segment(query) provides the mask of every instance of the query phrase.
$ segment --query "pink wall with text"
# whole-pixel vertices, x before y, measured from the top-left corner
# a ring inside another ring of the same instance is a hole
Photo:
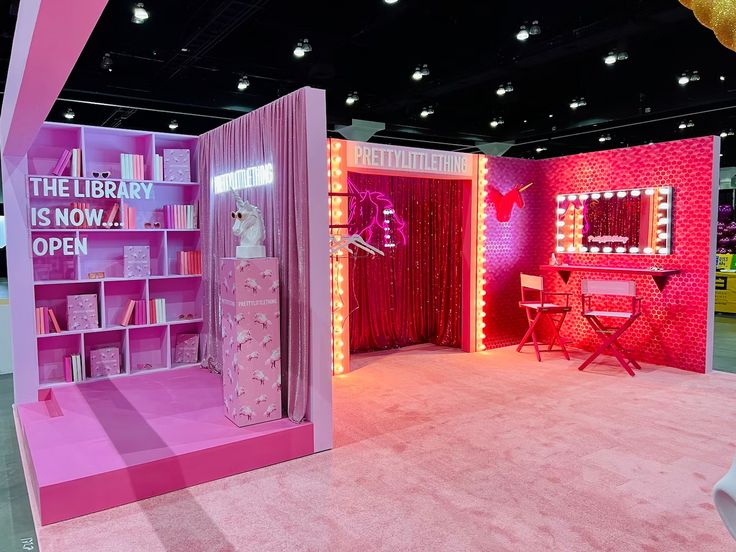
[[[525,325],[524,317],[513,313],[512,306],[518,311],[518,272],[523,269],[540,275],[539,265],[547,264],[556,244],[554,229],[557,194],[650,187],[670,185],[674,188],[673,248],[670,256],[599,254],[566,254],[563,260],[569,264],[640,268],[662,267],[681,269],[681,273],[671,277],[661,293],[650,276],[608,275],[574,272],[566,285],[556,273],[545,274],[548,290],[571,292],[572,310],[561,333],[572,340],[574,346],[592,351],[599,341],[580,314],[580,278],[634,279],[643,302],[643,314],[622,340],[624,346],[634,352],[637,360],[704,373],[710,361],[709,332],[711,327],[714,255],[711,243],[713,230],[712,201],[717,180],[719,141],[715,136],[576,155],[540,161],[490,159],[491,183],[510,187],[510,180],[537,179],[525,207],[515,213],[509,223],[496,223],[494,213],[489,213],[486,265],[490,274],[487,299],[487,346],[494,347],[518,343]],[[493,314],[494,305],[501,307],[501,311]]]

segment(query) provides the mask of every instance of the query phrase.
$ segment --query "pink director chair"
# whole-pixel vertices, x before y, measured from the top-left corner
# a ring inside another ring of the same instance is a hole
[[[579,370],[583,370],[589,365],[601,354],[610,351],[617,359],[621,365],[631,376],[636,375],[632,368],[641,369],[640,365],[632,358],[626,352],[617,341],[632,325],[641,314],[641,298],[636,296],[635,283],[631,281],[582,280],[582,315],[589,323],[601,341],[601,345],[579,366]],[[631,298],[631,310],[620,311],[610,310],[596,310],[593,306],[594,297],[606,298],[605,297]],[[601,319],[624,321],[619,326],[609,326],[610,322],[604,323]]]
[[[552,351],[555,343],[559,343],[560,347],[559,351],[562,351],[566,359],[571,360],[565,346],[564,341],[559,332],[567,314],[572,309],[569,305],[569,293],[563,292],[550,292],[544,291],[543,278],[539,276],[529,275],[521,273],[521,300],[519,306],[525,309],[529,328],[517,348],[517,352],[521,352],[522,348],[531,340],[536,353],[537,360],[541,362],[541,358],[537,333],[537,326],[543,320],[548,320],[552,328],[552,338],[548,345],[547,351]],[[564,296],[566,305],[557,304],[548,300],[549,296]],[[527,297],[534,294],[534,298]]]

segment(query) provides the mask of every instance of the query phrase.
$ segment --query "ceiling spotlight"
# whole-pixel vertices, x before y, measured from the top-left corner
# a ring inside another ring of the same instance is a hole
[[[239,78],[239,79],[237,83],[237,88],[239,91],[243,91],[247,89],[250,85],[248,78],[244,75]]]
[[[546,151],[547,149],[546,147],[542,147],[540,146],[535,149],[536,152],[539,153]]]
[[[171,121],[168,126],[171,131],[172,129],[172,131],[177,129],[179,125],[177,121],[175,119]]]
[[[311,52],[312,50],[311,44],[309,43],[308,39],[303,39],[298,41],[296,47],[294,48],[293,55],[298,58],[304,58],[305,54]]]
[[[720,81],[724,81],[726,80],[725,76],[721,75],[720,77],[719,75],[719,79]]]
[[[687,128],[691,128],[695,126],[693,121],[691,120],[690,119],[687,123]]]
[[[412,74],[412,79],[416,81],[420,81],[423,77],[428,76],[430,73],[427,63],[422,65],[417,65],[414,72]]]
[[[497,96],[503,96],[507,93],[509,93],[513,91],[514,90],[513,85],[509,82],[506,84],[501,84],[496,91]]]
[[[682,86],[684,86],[691,82],[700,81],[700,76],[697,70],[690,72],[684,72],[678,77],[677,82]]]
[[[582,97],[578,98],[574,98],[569,104],[571,109],[575,110],[581,107],[583,107],[587,105],[587,104],[586,100]]]
[[[530,34],[530,33],[526,25],[521,25],[520,29],[517,33],[516,36],[517,40],[521,41],[525,41],[529,38]]]
[[[110,53],[105,53],[101,61],[100,65],[101,69],[110,72],[112,71],[113,61],[111,56]]]
[[[499,117],[500,118],[495,118],[491,120],[490,125],[493,128],[495,128],[499,126],[500,125],[504,124],[504,120],[503,119]]]
[[[625,61],[630,57],[626,51],[621,51],[611,50],[603,59],[604,63],[610,66],[615,64],[620,61]]]
[[[609,134],[602,134],[598,139],[599,142],[601,143],[609,141],[611,141],[611,135]]]
[[[63,113],[63,117],[68,120],[71,120],[75,118],[75,113],[71,108],[67,108]]]
[[[384,0],[384,3],[391,5],[395,4],[399,1],[397,0]]]
[[[141,2],[135,4],[131,21],[137,24],[141,24],[149,19],[149,13],[145,8],[143,3]]]
[[[680,122],[678,126],[678,129],[683,130],[687,128],[687,124],[684,120]]]
[[[349,106],[350,106],[356,103],[359,99],[359,97],[357,91],[348,94],[347,99],[346,97],[345,103]]]
[[[421,118],[426,118],[433,114],[434,114],[434,110],[432,106],[426,106],[428,107],[424,107],[420,113]]]
[[[532,36],[537,36],[541,34],[541,28],[538,21],[534,20],[529,28],[529,35]]]

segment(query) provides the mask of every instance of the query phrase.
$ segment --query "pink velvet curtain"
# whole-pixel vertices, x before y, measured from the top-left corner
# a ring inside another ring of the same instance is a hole
[[[221,335],[219,297],[220,277],[218,268],[220,258],[234,256],[237,242],[231,231],[232,221],[231,212],[236,208],[232,192],[214,194],[213,177],[240,169],[273,163],[274,184],[237,191],[239,195],[260,208],[264,215],[267,256],[280,258],[281,339],[282,377],[288,416],[292,420],[299,423],[305,419],[308,398],[310,319],[308,248],[308,211],[306,133],[306,97],[302,89],[200,136],[198,155],[200,180],[202,184],[201,219],[203,242],[205,333],[205,352],[203,363],[221,372]]]

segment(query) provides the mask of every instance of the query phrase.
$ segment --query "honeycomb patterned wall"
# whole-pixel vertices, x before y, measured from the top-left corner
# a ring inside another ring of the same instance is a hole
[[[681,269],[682,273],[672,277],[661,293],[650,276],[573,273],[566,285],[556,273],[546,275],[546,285],[550,291],[571,291],[573,311],[566,321],[562,334],[572,340],[574,346],[590,350],[598,346],[598,340],[580,314],[580,278],[635,279],[638,295],[643,298],[643,314],[622,340],[625,347],[633,351],[638,360],[700,372],[705,372],[706,359],[709,280],[709,265],[713,258],[711,243],[711,199],[713,191],[714,154],[715,136],[694,139],[577,155],[536,162],[535,161],[490,158],[491,183],[503,192],[523,180],[536,180],[523,210],[516,209],[509,223],[497,223],[490,203],[486,265],[490,274],[487,298],[487,346],[496,347],[519,342],[526,323],[514,309],[519,297],[518,274],[523,269],[539,274],[539,264],[546,264],[555,246],[555,199],[557,194],[671,185],[674,189],[673,254],[668,256],[568,254],[563,260],[568,263],[645,268],[655,266]]]

